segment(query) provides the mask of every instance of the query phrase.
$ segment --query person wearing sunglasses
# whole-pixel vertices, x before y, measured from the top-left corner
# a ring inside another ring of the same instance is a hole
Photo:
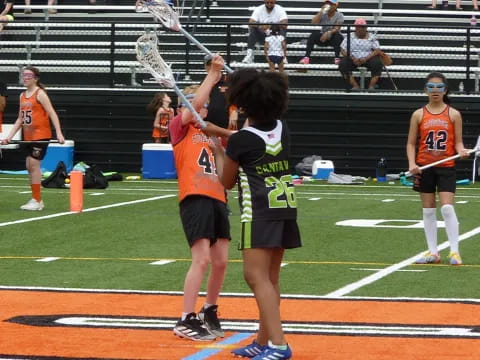
[[[437,191],[440,205],[440,211],[444,221],[447,237],[450,245],[449,264],[454,265],[461,265],[462,261],[459,251],[459,225],[453,204],[456,187],[456,170],[454,161],[448,161],[421,171],[420,167],[449,157],[457,153],[464,157],[468,157],[468,153],[464,146],[462,138],[462,117],[459,111],[449,105],[447,80],[443,74],[436,72],[427,75],[424,90],[428,97],[428,104],[412,113],[406,149],[409,165],[409,172],[414,175],[413,190],[420,193],[420,198],[422,202],[424,230],[428,249],[415,263],[420,264],[432,264],[441,262],[437,244],[437,204],[436,195]]]

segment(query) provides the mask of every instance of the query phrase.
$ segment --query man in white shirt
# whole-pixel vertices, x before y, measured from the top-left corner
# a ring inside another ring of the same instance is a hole
[[[248,63],[252,63],[254,59],[253,50],[256,43],[264,44],[267,31],[270,27],[268,24],[283,24],[281,27],[281,35],[286,36],[286,31],[288,20],[286,12],[282,6],[276,4],[276,0],[264,0],[264,5],[261,5],[255,8],[249,20],[249,32],[247,50],[247,54],[241,62]],[[253,25],[255,24],[265,24],[263,25]]]

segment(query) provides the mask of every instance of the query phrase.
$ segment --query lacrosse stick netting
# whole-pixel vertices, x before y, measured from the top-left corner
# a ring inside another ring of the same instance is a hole
[[[175,31],[180,31],[181,25],[179,21],[178,15],[175,11],[166,1],[160,0],[141,0],[136,2],[137,9],[146,10],[149,12],[157,19],[166,27],[171,29]]]
[[[158,39],[156,35],[152,33],[146,33],[136,40],[136,49],[137,59],[145,68],[157,81],[161,85],[169,88],[173,88],[183,104],[185,104],[202,128],[206,127],[205,122],[177,86],[174,79],[171,69],[165,62],[158,51]]]
[[[168,5],[165,0],[138,0],[137,5],[148,11],[166,27],[172,30],[181,32],[184,36],[198,47],[202,51],[207,55],[214,56],[210,51],[188,32],[182,28],[178,15],[172,7]],[[225,64],[224,68],[227,72],[232,73],[233,71],[230,67]]]

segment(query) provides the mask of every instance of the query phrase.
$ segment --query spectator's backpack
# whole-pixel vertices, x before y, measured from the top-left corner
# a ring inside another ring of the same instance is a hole
[[[59,161],[55,170],[45,179],[41,181],[42,186],[46,188],[65,188],[65,180],[68,176],[67,175],[67,171],[66,166],[63,161]]]

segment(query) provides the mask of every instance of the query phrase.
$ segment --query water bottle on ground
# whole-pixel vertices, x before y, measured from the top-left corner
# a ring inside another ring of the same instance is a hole
[[[459,89],[458,87],[459,92],[463,93],[464,91],[464,83],[461,81],[459,84]]]
[[[376,177],[378,182],[386,182],[387,168],[387,163],[385,158],[381,158],[378,162],[377,164],[376,171]]]

